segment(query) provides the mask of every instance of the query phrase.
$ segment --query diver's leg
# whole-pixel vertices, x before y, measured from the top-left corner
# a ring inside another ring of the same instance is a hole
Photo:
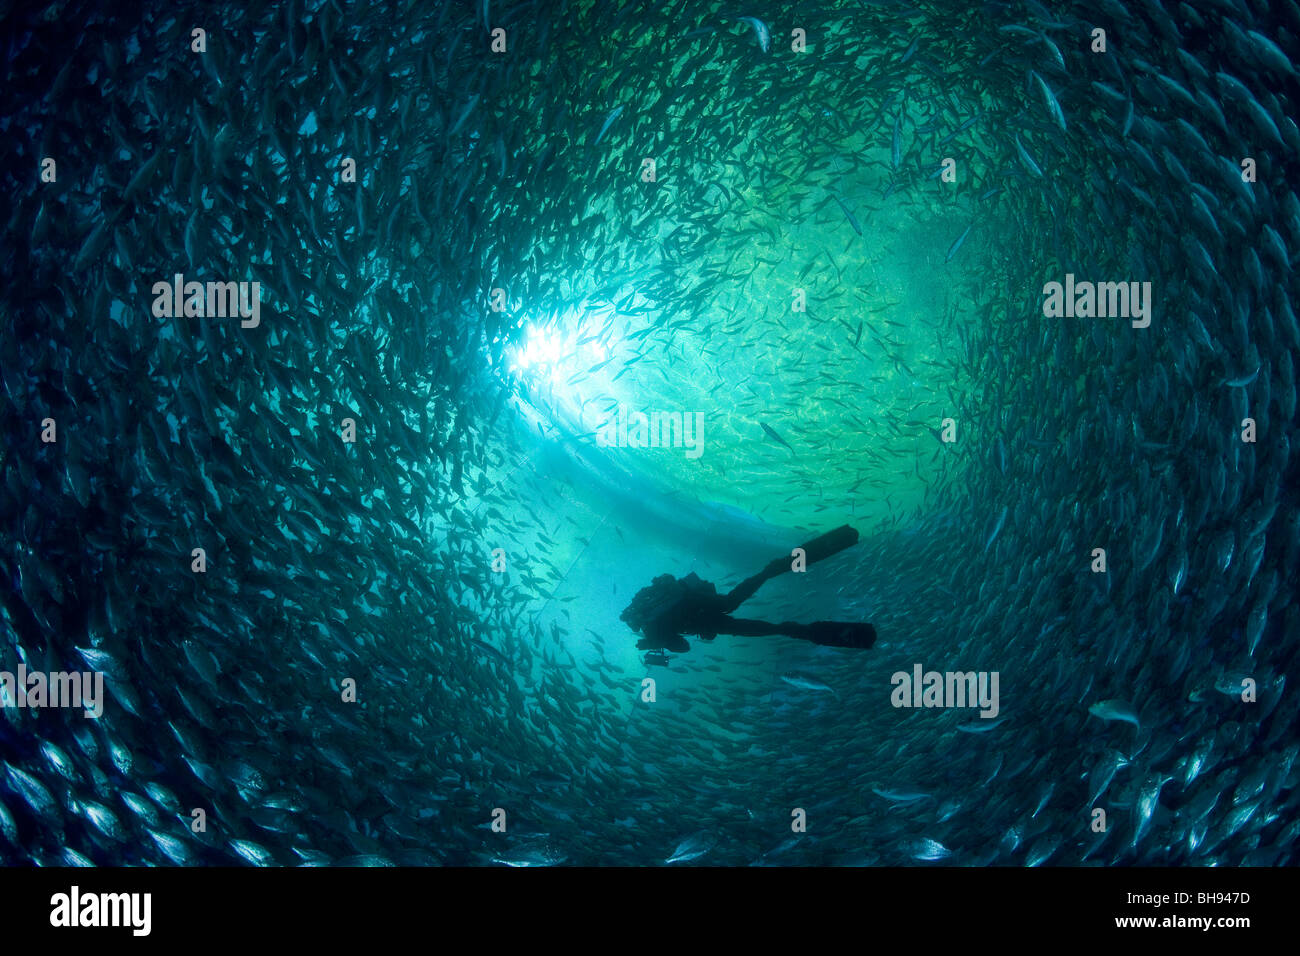
[[[876,632],[871,624],[863,622],[836,622],[818,621],[808,626],[809,640],[823,646],[863,649],[872,647],[876,639]]]
[[[761,636],[780,635],[809,641],[819,645],[862,649],[872,647],[876,638],[875,630],[871,625],[862,623],[815,622],[810,625],[788,622],[774,623],[721,616],[713,624],[717,632],[741,636]]]
[[[754,594],[764,582],[792,570],[791,556],[783,556],[772,561],[759,573],[746,579],[730,592],[722,597],[720,608],[723,612],[734,611],[742,603]],[[806,566],[828,558],[857,543],[859,536],[857,531],[847,525],[843,525],[802,545]]]
[[[735,618],[728,616],[721,616],[711,625],[720,633],[742,636],[786,636],[804,639],[811,639],[808,629],[805,625],[789,622],[777,624],[756,620]]]

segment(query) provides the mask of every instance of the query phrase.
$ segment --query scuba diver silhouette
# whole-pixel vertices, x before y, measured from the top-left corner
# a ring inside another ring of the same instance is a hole
[[[619,617],[642,636],[636,644],[639,649],[661,652],[667,649],[682,654],[690,649],[682,634],[694,634],[711,641],[719,634],[743,636],[787,636],[827,646],[869,649],[874,643],[877,634],[871,624],[820,621],[807,624],[791,622],[774,623],[734,618],[729,615],[755,593],[764,582],[792,570],[790,558],[780,557],[772,561],[759,573],[746,579],[728,594],[719,594],[714,585],[691,573],[679,579],[667,574],[656,577],[649,586],[640,590]],[[808,565],[824,560],[857,543],[858,532],[845,524],[801,546]]]

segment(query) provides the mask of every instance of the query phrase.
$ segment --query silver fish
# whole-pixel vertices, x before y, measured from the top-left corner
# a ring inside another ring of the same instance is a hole
[[[769,50],[771,40],[769,28],[763,21],[755,17],[749,16],[736,17],[739,22],[747,23],[754,31],[758,43],[762,52],[767,53]]]
[[[1132,704],[1118,699],[1109,699],[1096,702],[1088,708],[1089,713],[1105,721],[1115,721],[1131,723],[1135,728],[1140,728],[1140,722],[1138,714]]]

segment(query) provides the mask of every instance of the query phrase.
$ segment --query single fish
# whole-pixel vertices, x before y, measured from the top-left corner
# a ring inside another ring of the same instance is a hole
[[[1139,717],[1133,705],[1125,701],[1116,699],[1110,699],[1094,703],[1089,708],[1089,713],[1105,721],[1118,721],[1130,723],[1136,728],[1140,728]]]
[[[993,530],[986,541],[984,551],[986,554],[1000,533],[1005,523],[1008,513],[1008,508],[1004,506]]]
[[[550,847],[545,847],[532,847],[517,851],[508,856],[494,857],[492,861],[512,868],[527,868],[556,866],[568,859],[564,854]]]
[[[932,862],[951,857],[951,851],[939,842],[926,838],[907,842],[906,847],[908,855],[913,859]]]
[[[1136,847],[1150,829],[1154,812],[1158,804],[1160,793],[1165,783],[1169,782],[1172,778],[1156,773],[1150,773],[1143,781],[1139,790],[1138,797],[1134,807],[1138,823],[1134,829],[1131,846]]]
[[[512,660],[500,650],[487,642],[476,638],[470,639],[474,646],[488,655],[504,664],[511,664]]]
[[[450,130],[447,136],[454,136],[465,122],[476,105],[480,98],[480,94],[474,94]]]
[[[229,845],[232,850],[245,860],[255,865],[264,866],[274,864],[274,857],[271,852],[259,844],[251,841],[237,839],[230,841]]]
[[[785,441],[765,422],[759,422],[762,428],[768,436],[794,453],[794,449]]]
[[[832,687],[824,683],[796,674],[786,674],[781,677],[782,681],[794,687],[805,690],[830,692],[833,696],[838,696]]]
[[[688,862],[699,858],[711,850],[715,843],[713,837],[705,831],[700,831],[681,840],[671,856],[664,861],[668,864],[679,862]]]
[[[1051,782],[1043,788],[1040,798],[1035,809],[1031,815],[1031,819],[1036,818],[1049,801],[1055,789],[1055,782]]]
[[[58,812],[58,805],[50,791],[39,780],[20,769],[8,764],[6,768],[11,789],[21,797],[38,818],[54,817]]]
[[[1040,178],[1044,175],[1042,170],[1029,154],[1020,141],[1017,134],[1014,138],[1014,140],[1018,154],[1022,162],[1031,174]]]
[[[1048,834],[1038,841],[1026,856],[1025,867],[1037,867],[1052,856],[1060,846],[1063,841],[1062,834],[1058,832]]]
[[[1098,763],[1091,774],[1090,783],[1091,792],[1087,805],[1092,806],[1109,785],[1118,770],[1129,765],[1129,759],[1117,750],[1110,750]]]
[[[1240,699],[1244,690],[1248,686],[1246,682],[1252,679],[1249,675],[1237,672],[1226,672],[1214,681],[1213,688],[1218,692],[1227,696]]]
[[[893,803],[905,805],[919,802],[933,798],[930,794],[922,792],[887,790],[882,790],[878,788],[872,788],[873,793]]]
[[[966,229],[951,246],[947,252],[946,261],[951,261],[964,242],[973,225],[966,227]]]
[[[1290,58],[1273,40],[1253,30],[1248,30],[1246,34],[1254,44],[1253,53],[1268,67],[1280,76],[1287,77],[1295,77],[1295,70]]]
[[[981,719],[958,725],[957,730],[962,732],[971,733],[983,733],[991,731],[1006,721],[1007,717],[1000,717],[993,719]]]
[[[843,212],[852,227],[859,236],[863,235],[862,229],[857,219],[853,214],[838,196],[831,194]]]
[[[598,145],[602,140],[612,125],[623,112],[624,106],[620,105],[613,109],[608,115],[595,141],[594,145]]]
[[[768,26],[761,20],[755,17],[748,16],[736,17],[739,22],[747,23],[753,29],[762,52],[767,53],[769,50],[771,38]]]
[[[1048,110],[1059,126],[1063,133],[1066,131],[1066,123],[1063,113],[1055,96],[1046,83],[1035,71],[1030,72],[1038,82],[1047,104]]]

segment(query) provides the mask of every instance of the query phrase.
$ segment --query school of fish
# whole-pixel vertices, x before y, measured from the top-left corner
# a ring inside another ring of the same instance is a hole
[[[103,672],[105,710],[0,708],[0,863],[8,865],[1294,865],[1300,826],[1300,518],[1296,423],[1300,4],[1293,0],[1134,0],[741,4],[708,0],[152,3],[130,12],[72,0],[0,10],[7,217],[0,253],[0,671]],[[666,554],[733,584],[789,545],[850,521],[864,538],[843,556],[764,588],[756,614],[871,620],[881,640],[867,652],[718,638],[678,658],[643,662],[616,614]],[[1000,672],[1000,713],[891,707],[891,676],[918,663],[937,670]],[[596,446],[595,432],[618,405],[703,412],[705,453]],[[1043,288],[1066,278],[1152,283],[1152,320],[1044,317]],[[154,285],[174,277],[260,284],[260,323],[229,315],[156,315]]]

